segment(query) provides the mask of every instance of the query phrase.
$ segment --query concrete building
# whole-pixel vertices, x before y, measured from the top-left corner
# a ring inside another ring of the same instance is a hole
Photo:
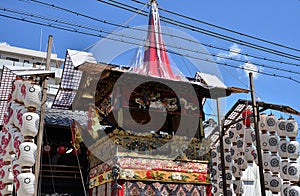
[[[13,66],[33,68],[41,68],[41,69],[45,68],[47,52],[38,51],[29,49],[11,46],[3,42],[0,46],[0,71],[2,74],[3,66]],[[48,80],[48,89],[47,93],[48,97],[47,107],[51,107],[52,102],[57,92],[59,85],[62,73],[62,67],[64,59],[57,57],[57,54],[51,54],[50,70],[55,72],[55,78]]]
[[[47,53],[45,52],[33,50],[22,48],[11,46],[7,44],[0,44],[0,67],[1,69],[3,65],[18,66],[37,66],[35,67],[41,66],[45,66],[46,64],[46,57]],[[64,60],[60,58],[58,58],[56,54],[51,54],[51,64],[50,66],[54,68],[59,68],[61,64],[62,64]]]

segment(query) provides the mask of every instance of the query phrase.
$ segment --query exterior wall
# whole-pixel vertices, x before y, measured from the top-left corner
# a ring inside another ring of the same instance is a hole
[[[3,66],[18,66],[31,68],[35,67],[40,68],[38,67],[44,68],[46,64],[46,52],[44,52],[15,47],[6,45],[0,45],[0,75],[2,72]],[[62,73],[62,69],[60,67],[63,63],[64,59],[57,58],[57,54],[51,54],[50,70],[55,72],[55,78],[52,78],[48,80],[48,89],[47,93],[48,97],[47,107],[51,107],[53,101],[59,87],[59,85]]]
[[[46,61],[46,52],[37,51],[28,49],[15,47],[7,45],[0,45],[0,59],[12,61],[15,65],[28,64],[45,65]],[[58,67],[63,63],[63,59],[58,58],[56,54],[51,54],[51,67]]]
[[[4,62],[9,63],[14,66],[25,66],[28,64],[39,66],[41,65],[44,66],[46,65],[46,59],[44,58],[38,58],[30,56],[27,56],[19,54],[6,53],[2,51],[1,50],[0,56],[2,63],[1,61],[1,65],[2,67]],[[58,67],[60,66],[62,62],[60,61],[55,62],[57,61],[52,60],[50,66],[53,67]],[[9,61],[11,62],[6,62]]]

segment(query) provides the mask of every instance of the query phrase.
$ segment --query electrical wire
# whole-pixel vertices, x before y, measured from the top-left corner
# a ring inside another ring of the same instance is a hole
[[[235,38],[211,31],[182,22],[169,18],[164,17],[160,16],[162,22],[163,21],[176,26],[189,30],[196,32],[197,32],[210,36],[227,41],[235,43],[251,48],[265,52],[277,55],[283,57],[295,60],[300,61],[300,57],[295,55],[294,55],[284,52],[266,47],[255,44]],[[108,2],[104,0],[97,0],[97,1],[120,8],[124,10],[132,12],[136,12],[137,8],[117,1],[112,0],[108,0],[111,2]],[[140,13],[140,15],[147,15],[144,13]],[[112,2],[114,3],[109,3]]]
[[[136,30],[142,31],[146,31],[147,30],[143,29],[132,27],[125,25],[123,25],[105,20],[101,20],[94,17],[83,14],[72,10],[57,6],[53,4],[46,3],[36,0],[20,0],[18,1],[32,2],[48,7],[64,11],[69,13],[96,21],[101,23],[118,27]],[[296,66],[300,66],[300,64],[295,63],[287,62],[280,60],[270,59],[265,57],[257,56],[245,53],[239,53],[226,48],[216,46],[209,44],[204,43],[200,43],[194,40],[190,39],[189,39],[175,35],[171,35],[164,33],[161,34],[167,36],[173,36],[171,37],[177,38],[194,43],[198,44],[202,44],[204,46],[215,49],[225,51],[242,55],[246,57],[255,58],[261,60],[278,63],[283,64]],[[142,15],[147,16],[147,14],[146,13],[142,13]],[[141,9],[136,13],[141,13]]]
[[[295,51],[300,52],[300,50],[296,48],[280,44],[264,39],[260,38],[247,34],[243,33],[230,29],[223,27],[210,23],[188,16],[175,12],[159,7],[158,9],[161,11],[183,18],[193,21],[203,24],[219,29],[230,32],[231,33],[237,34],[241,36],[247,37],[252,39],[270,44],[276,46]],[[130,0],[139,4],[143,4],[144,3],[137,0]]]
[[[0,14],[3,17],[30,23],[45,26],[54,28],[71,32],[73,32],[97,37],[104,38],[119,42],[136,45],[140,45],[137,43],[126,41],[122,39],[118,39],[110,37],[106,37],[100,34],[95,34],[78,30],[78,29],[63,27],[62,25],[58,26],[50,23],[44,23],[36,21],[29,20],[23,17],[24,18],[19,18],[2,14]],[[297,83],[300,83],[300,81],[293,78],[289,76],[286,76],[273,73],[269,73],[258,70],[254,70],[247,68],[242,68],[242,67],[222,62],[217,62],[213,60],[200,58],[186,54],[181,54],[177,52],[170,50],[166,49],[165,51],[179,56],[184,57],[200,60],[205,62],[209,62],[224,66],[240,69],[252,72],[256,72],[256,73],[265,75],[273,77],[288,79]]]
[[[65,21],[42,16],[34,14],[16,10],[11,9],[7,8],[1,8],[0,6],[0,10],[17,14],[28,16],[35,18],[41,19],[58,23],[71,26],[73,28],[74,26],[88,30],[96,31],[101,33],[105,33],[108,35],[115,35],[119,37],[132,39],[134,40],[146,42],[146,40],[130,36],[121,35],[116,33],[111,33],[107,31],[97,28],[89,26],[82,25],[77,23],[69,22]],[[167,45],[167,47],[174,48],[180,50],[187,51],[208,56],[210,56],[234,61],[242,63],[249,63],[249,61],[247,60],[236,59],[231,57],[224,56],[220,56],[219,54],[208,53],[189,49],[189,48],[178,47],[178,46]],[[252,62],[254,65],[262,67],[272,69],[277,71],[281,71],[300,75],[300,72],[295,71],[267,65],[259,63],[256,63]],[[189,72],[191,73],[188,67],[189,66],[186,66]],[[171,35],[170,32],[169,35]]]
[[[144,10],[148,3],[142,5],[144,6],[139,10],[140,11],[136,13],[123,24],[122,25],[118,25],[116,30],[115,30],[111,33],[116,32],[120,29],[124,27],[123,26],[127,25],[130,21],[132,21],[133,18],[137,16],[140,12],[144,11]]]
[[[187,69],[187,71],[188,71],[191,76],[192,74],[191,70],[190,70],[188,65],[187,64],[185,59],[183,58],[181,58],[181,59],[183,63]],[[171,36],[171,39],[173,43],[176,47],[177,49],[178,47],[176,43],[176,41],[175,41],[173,36]],[[169,30],[169,28],[167,28],[168,34],[172,35],[171,34]],[[179,52],[178,50],[177,52]]]
[[[247,84],[236,76],[236,75],[231,72],[225,67],[224,66],[224,71],[225,71],[234,78],[242,84],[248,89],[249,89],[249,85]]]

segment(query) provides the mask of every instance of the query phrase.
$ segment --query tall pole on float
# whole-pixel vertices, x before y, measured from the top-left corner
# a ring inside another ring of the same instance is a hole
[[[219,140],[220,146],[219,144],[221,157],[222,175],[223,196],[227,196],[226,175],[225,161],[224,146],[223,137],[225,133],[224,132],[224,127],[221,115],[221,107],[220,98],[217,98],[217,114],[218,118],[219,136]]]
[[[47,91],[48,81],[45,77],[42,84],[42,96],[40,114],[40,120],[39,129],[37,137],[37,148],[36,155],[35,174],[35,196],[38,196],[39,182],[39,175],[41,163],[41,149],[43,137],[44,127],[44,122],[46,106]],[[45,70],[50,70],[51,54],[52,50],[53,36],[51,35],[49,35],[48,40],[47,52],[46,61],[46,65]]]
[[[265,185],[264,180],[263,163],[261,149],[261,145],[259,132],[258,121],[258,111],[255,95],[253,77],[253,75],[250,71],[249,75],[250,85],[252,103],[253,111],[253,120],[255,133],[256,139],[257,154],[259,170],[260,181],[261,191],[261,196],[266,196]]]

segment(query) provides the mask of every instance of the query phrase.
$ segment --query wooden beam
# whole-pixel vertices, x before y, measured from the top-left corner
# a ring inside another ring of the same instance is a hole
[[[35,174],[35,191],[34,195],[37,196],[38,196],[39,188],[39,175],[41,164],[41,155],[42,147],[41,149],[42,144],[44,128],[44,122],[46,106],[47,91],[48,81],[47,79],[44,79],[42,86],[42,98],[41,103],[40,118],[39,131],[37,137],[37,148],[36,155]],[[52,49],[53,36],[51,35],[49,35],[48,40],[47,54],[46,65],[46,70],[50,70],[51,53]]]

